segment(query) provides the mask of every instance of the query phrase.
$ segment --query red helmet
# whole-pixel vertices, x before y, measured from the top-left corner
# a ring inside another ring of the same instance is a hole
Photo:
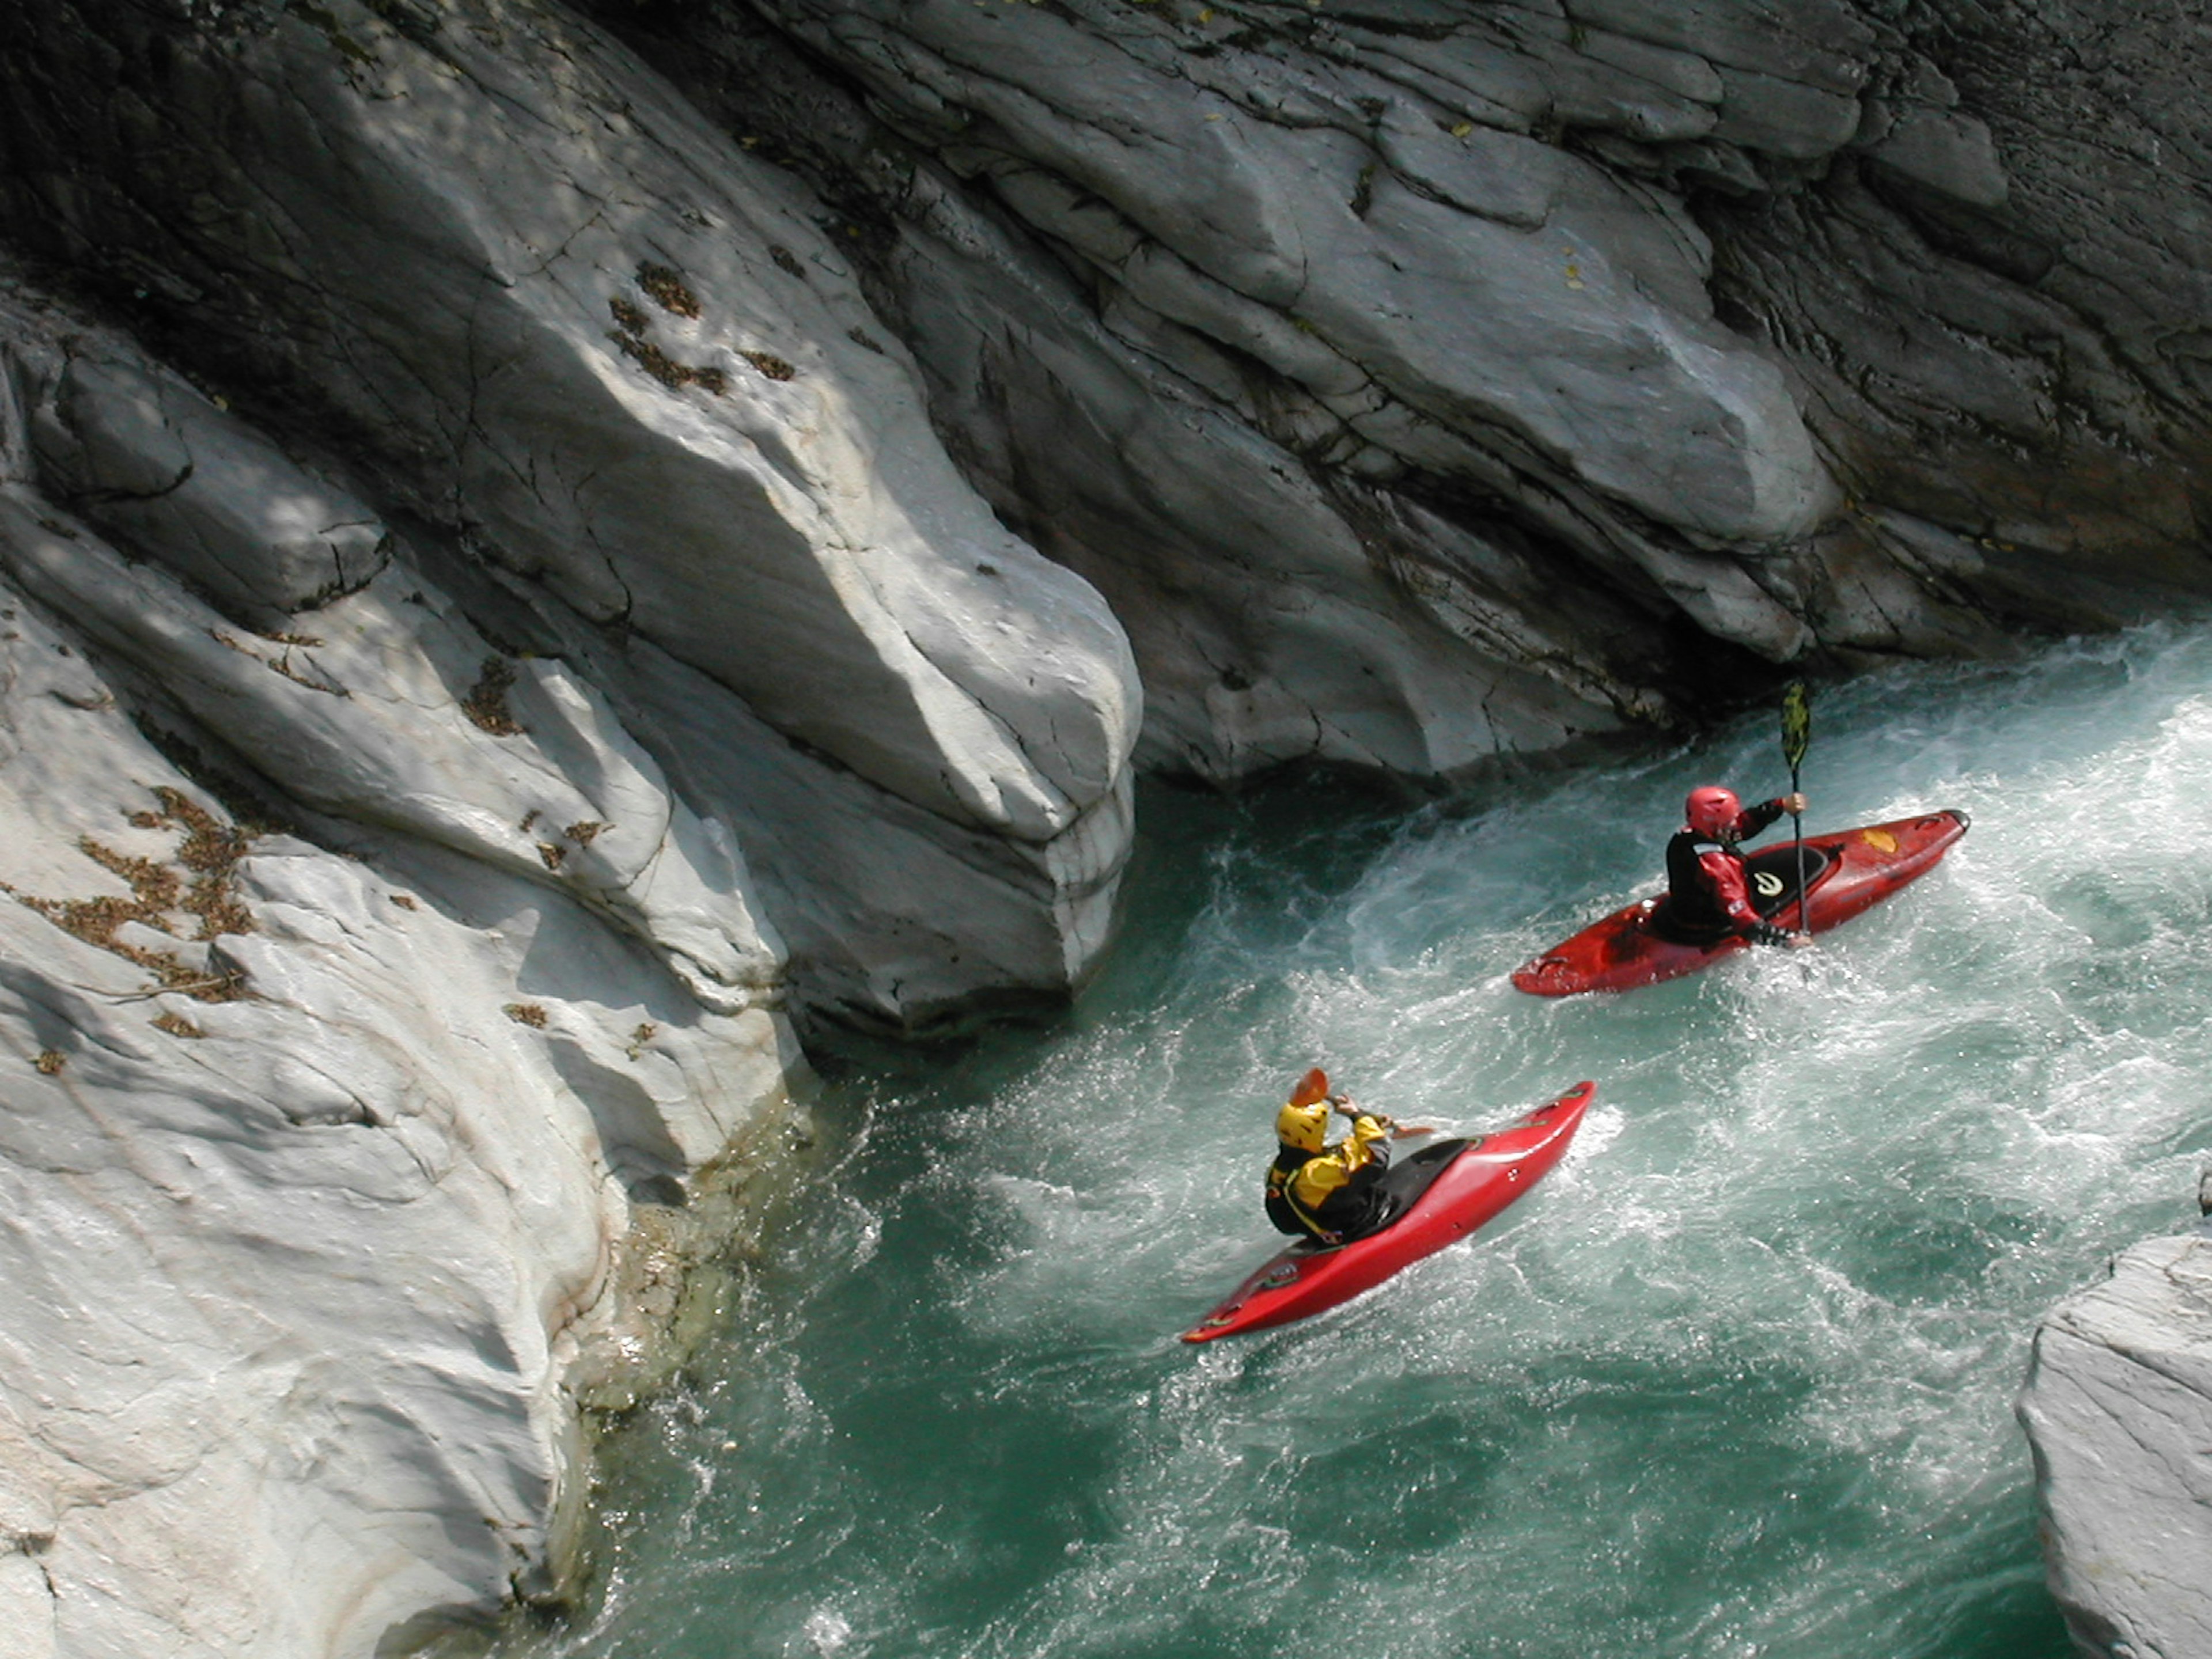
[[[1703,837],[1717,840],[1732,839],[1742,811],[1737,796],[1726,787],[1706,786],[1692,790],[1686,801],[1686,820],[1687,827]]]

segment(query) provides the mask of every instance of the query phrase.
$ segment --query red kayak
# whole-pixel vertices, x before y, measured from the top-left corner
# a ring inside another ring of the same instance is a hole
[[[1750,941],[1736,935],[1703,944],[1667,937],[1662,896],[1625,907],[1524,964],[1510,976],[1515,988],[1544,997],[1632,989],[1692,973],[1747,948]],[[1947,811],[1806,839],[1805,931],[1818,934],[1847,921],[1928,872],[1966,831],[1969,821],[1963,811]],[[1794,931],[1798,929],[1798,844],[1791,841],[1762,849],[1747,857],[1752,901],[1763,915]]]
[[[1202,1342],[1295,1321],[1341,1304],[1488,1223],[1538,1182],[1564,1156],[1595,1093],[1595,1084],[1584,1082],[1505,1130],[1488,1136],[1438,1142],[1394,1164],[1383,1180],[1391,1200],[1391,1218],[1375,1231],[1334,1247],[1303,1240],[1285,1249],[1246,1280],[1211,1313],[1182,1336],[1184,1342]]]

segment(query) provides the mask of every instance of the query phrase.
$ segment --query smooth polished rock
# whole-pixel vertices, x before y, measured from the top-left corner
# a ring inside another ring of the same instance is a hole
[[[602,699],[555,661],[511,661],[488,646],[417,574],[395,562],[365,591],[292,620],[296,631],[270,638],[234,630],[171,580],[121,560],[88,532],[0,487],[0,562],[33,595],[161,684],[163,691],[287,796],[317,810],[453,848],[509,872],[563,887],[652,944],[699,997],[732,1013],[747,1006],[781,975],[781,951],[749,903],[744,863],[730,837],[672,795],[657,766],[623,731]]]
[[[1126,787],[1094,805],[1085,817],[1043,845],[973,831],[949,834],[942,822],[848,769],[828,766],[742,708],[716,697],[695,672],[641,641],[604,667],[606,682],[634,701],[639,732],[654,744],[684,795],[724,801],[796,975],[808,985],[810,1005],[870,1025],[899,1029],[960,1018],[976,1008],[1053,999],[1083,980],[1111,938],[1115,900],[1133,832],[1133,803]]]
[[[2117,1256],[2106,1281],[2074,1294],[2049,1314],[2039,1329],[2019,1412],[2034,1452],[2051,1583],[2082,1651],[2112,1659],[2187,1659],[2212,1650],[2212,1475],[2203,1455],[2212,1434],[2212,1232],[2146,1240]]]
[[[233,617],[277,630],[289,613],[314,607],[359,589],[382,568],[392,538],[374,512],[349,493],[308,475],[245,422],[233,418],[178,374],[155,365],[112,337],[70,335],[56,341],[35,340],[18,328],[16,353],[31,386],[21,388],[40,475],[54,495],[140,554],[160,561],[210,595]]]
[[[560,663],[500,652],[378,530],[374,555],[340,597],[284,586],[290,572],[323,581],[333,544],[282,533],[356,513],[347,496],[112,333],[17,288],[0,317],[0,1060],[14,1072],[0,1136],[0,1652],[266,1659],[381,1653],[388,1637],[562,1593],[574,1575],[584,1480],[578,1395],[619,1396],[653,1364],[692,1257],[721,1244],[669,1204],[717,1188],[732,1158],[771,1163],[801,1059],[781,1004],[784,957],[729,829],[680,799],[602,696]],[[157,562],[132,562],[41,487],[53,481]],[[284,625],[262,633],[208,603],[226,580],[251,618],[263,591]],[[215,790],[254,803],[241,819]]]
[[[793,181],[708,124],[607,37],[560,9],[487,0],[416,21],[349,0],[247,28],[182,8],[156,15],[87,0],[39,39],[56,54],[95,34],[111,62],[164,64],[133,96],[166,102],[175,121],[157,137],[129,123],[51,137],[107,152],[126,188],[50,202],[46,227],[80,247],[113,234],[161,273],[147,293],[195,293],[193,337],[204,356],[279,381],[390,489],[479,562],[611,632],[637,634],[708,676],[779,731],[945,821],[948,840],[977,830],[1043,847],[1126,787],[1142,702],[1125,635],[1096,592],[1007,532],[954,468],[930,426],[911,363],[863,295],[852,261]],[[148,239],[130,197],[167,188],[198,206]]]
[[[445,878],[470,908],[294,838],[244,827],[151,745],[77,637],[0,584],[0,1064],[13,1070],[0,1136],[5,1343],[0,1345],[0,1582],[13,1651],[160,1656],[369,1655],[389,1628],[431,1606],[479,1614],[556,1584],[574,1548],[580,1475],[569,1370],[623,1316],[611,1295],[640,1180],[678,1178],[778,1121],[793,1048],[775,1016],[708,1010],[642,945],[556,888],[448,854]]]

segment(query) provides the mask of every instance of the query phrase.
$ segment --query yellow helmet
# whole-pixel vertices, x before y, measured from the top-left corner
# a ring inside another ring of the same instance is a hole
[[[1318,1154],[1324,1151],[1331,1105],[1327,1098],[1306,1103],[1289,1103],[1279,1110],[1276,1122],[1276,1134],[1281,1144],[1310,1153]]]

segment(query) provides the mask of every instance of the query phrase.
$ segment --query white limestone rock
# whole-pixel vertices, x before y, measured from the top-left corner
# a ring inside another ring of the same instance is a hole
[[[1084,817],[1039,843],[945,819],[797,749],[720,684],[694,670],[678,686],[636,678],[621,721],[599,692],[564,663],[496,652],[380,529],[379,571],[319,610],[276,612],[260,635],[234,625],[150,568],[128,566],[26,487],[57,482],[109,524],[115,503],[82,484],[82,457],[134,453],[155,434],[186,432],[202,451],[254,454],[254,469],[219,474],[195,507],[172,489],[132,497],[127,527],[143,550],[195,544],[198,520],[234,526],[268,500],[321,500],[330,493],[315,477],[112,332],[58,325],[20,305],[0,309],[14,324],[16,498],[0,501],[0,560],[161,684],[163,694],[302,807],[428,839],[570,892],[646,939],[702,1000],[736,1012],[781,976],[781,944],[755,896],[732,825],[768,846],[809,849],[785,867],[772,898],[806,934],[802,987],[808,1001],[903,1026],[955,1011],[975,995],[1066,994],[1103,949],[1129,836],[1127,775]],[[672,793],[658,762],[624,731],[624,720],[645,733],[697,728],[711,750],[738,733],[808,784],[758,787],[745,769],[691,766],[695,789]],[[78,399],[62,439],[58,392],[89,362],[132,398]],[[620,675],[620,661],[589,629],[568,629],[579,660]],[[1019,583],[1022,571],[984,562],[983,580]],[[901,916],[887,956],[881,911]],[[676,665],[633,634],[635,652]],[[168,557],[182,575],[205,575],[188,560]],[[823,800],[851,802],[824,823]]]
[[[1139,702],[1125,641],[1098,597],[1005,532],[955,471],[931,430],[911,375],[803,193],[705,121],[605,38],[557,10],[489,0],[420,39],[349,0],[322,14],[288,14],[231,54],[180,54],[177,74],[247,91],[238,108],[254,161],[250,210],[285,230],[286,257],[264,269],[322,384],[436,511],[460,520],[483,554],[550,589],[586,617],[632,629],[732,690],[776,726],[955,823],[1044,842],[1116,787],[1136,736]]]
[[[287,615],[356,591],[383,568],[391,537],[375,514],[353,495],[305,472],[258,433],[229,416],[180,377],[154,364],[111,335],[73,333],[50,343],[26,327],[19,311],[9,331],[33,386],[23,389],[40,473],[52,492],[143,556],[158,559],[206,592],[233,617],[277,629]]]
[[[234,33],[186,7],[167,37],[189,145],[207,157],[187,250],[145,255],[229,273],[195,324],[250,356],[277,337],[298,394],[336,410],[365,473],[453,536],[458,557],[501,571],[516,599],[652,643],[706,677],[714,697],[915,806],[947,848],[981,834],[1038,848],[1035,869],[1121,865],[1127,846],[1095,859],[1053,852],[1058,836],[1095,839],[1127,792],[1142,700],[1126,636],[1097,592],[1007,532],[954,468],[930,425],[911,362],[873,313],[811,197],[703,119],[605,36],[559,9],[490,0],[413,22],[392,9],[342,0]],[[96,352],[70,352],[67,368],[32,385],[44,483],[224,599],[172,492],[118,503],[109,478],[145,489],[188,447],[242,442],[168,381]],[[565,869],[617,908],[654,910],[648,929],[703,983],[741,984],[746,970],[697,928],[678,942],[665,917],[731,888],[712,830],[732,805],[703,798],[676,807],[665,842],[680,851],[641,876],[652,826],[617,802],[544,803],[541,825],[605,821],[616,839],[563,848]],[[229,598],[254,625],[325,640],[286,654],[238,641],[284,673],[336,674],[345,637],[420,583],[396,574],[306,626]],[[352,778],[310,768],[318,805],[357,817],[402,779],[404,743]],[[443,802],[439,833],[514,853],[521,811],[465,796]],[[515,696],[537,700],[548,731],[590,722],[589,697],[552,665],[520,665]],[[186,629],[162,647],[192,659],[183,684],[223,702],[259,671],[247,659],[225,669]],[[1021,963],[1020,984],[1061,995],[1091,959],[1059,937]],[[1089,901],[1024,885],[1018,900],[1046,924]],[[329,708],[290,732],[336,733],[358,722]],[[952,949],[1010,954],[942,918]],[[292,586],[260,603],[321,599]]]
[[[371,1654],[390,1627],[430,1607],[476,1615],[554,1583],[574,1547],[580,1471],[565,1376],[621,1314],[610,1294],[637,1182],[678,1178],[778,1121],[794,1048],[773,1012],[707,1009],[645,947],[552,884],[419,848],[443,884],[399,886],[368,866],[282,836],[247,835],[147,744],[84,651],[3,583],[0,591],[0,1071],[9,1073],[0,1133],[0,1586],[11,1652],[271,1659]]]
[[[57,1650],[52,1582],[28,1549],[45,1547],[46,1534],[30,1538],[19,1536],[6,1540],[7,1547],[0,1548],[0,1645],[9,1659],[55,1659]]]
[[[2019,1412],[2034,1451],[2050,1579],[2075,1638],[2086,1652],[2114,1659],[2192,1659],[2212,1651],[2212,1468],[2205,1456],[2212,1440],[2212,1234],[2151,1238],[2120,1254],[2107,1281],[2076,1293],[2054,1309],[2039,1327]]]
[[[559,884],[653,944],[699,997],[730,1012],[747,1006],[779,975],[780,950],[756,918],[735,843],[670,793],[657,765],[623,732],[601,698],[556,662],[510,662],[493,650],[416,574],[395,562],[365,590],[293,620],[294,631],[270,639],[236,630],[166,576],[123,562],[89,533],[0,486],[0,562],[44,603],[143,672],[287,795],[318,810],[453,848],[517,875]]]
[[[351,591],[263,635],[235,623],[154,565],[129,563],[37,486],[55,477],[151,552],[243,607],[321,564],[271,531],[275,503],[345,499],[112,336],[79,327],[58,376],[54,316],[13,307],[0,332],[14,367],[0,414],[0,1072],[11,1072],[0,1142],[0,1650],[28,1655],[367,1658],[392,1632],[550,1592],[572,1571],[582,1478],[574,1389],[604,1386],[657,1339],[631,1267],[642,1214],[782,1122],[798,1051],[781,1014],[782,955],[729,831],[683,803],[601,696],[556,661],[505,659],[383,542]],[[187,720],[193,744],[245,771],[346,854],[240,826],[140,733]],[[183,454],[171,488],[136,489]]]
[[[810,1002],[866,1023],[896,1028],[921,1024],[1008,1001],[1055,997],[1081,981],[1111,937],[1115,900],[1134,826],[1132,788],[1126,783],[1043,845],[975,831],[949,834],[944,823],[849,770],[825,765],[738,705],[716,697],[697,673],[641,642],[605,669],[610,684],[623,684],[686,794],[725,801],[790,956],[792,975],[806,983]]]

